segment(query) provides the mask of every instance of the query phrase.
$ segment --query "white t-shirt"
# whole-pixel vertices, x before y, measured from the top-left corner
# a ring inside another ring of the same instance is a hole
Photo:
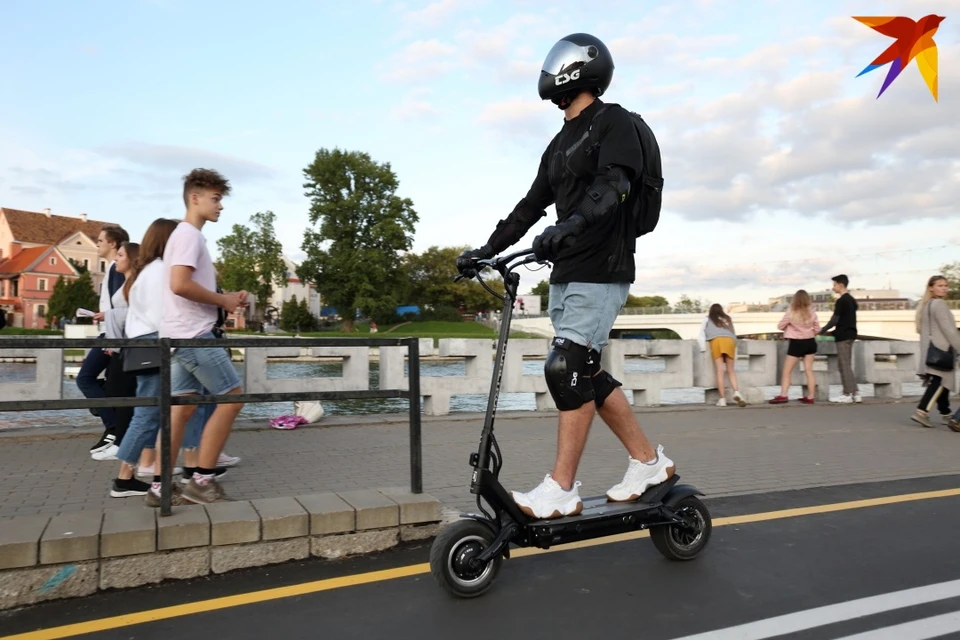
[[[163,258],[163,313],[159,336],[177,339],[190,339],[212,330],[218,318],[217,306],[195,302],[175,294],[170,288],[170,274],[173,266],[187,266],[193,268],[192,279],[204,288],[216,292],[216,272],[201,231],[188,222],[182,221],[171,235],[167,243]]]
[[[115,265],[115,261],[111,261],[106,267],[104,277],[102,281],[100,290],[99,307],[99,312],[105,312],[111,308],[111,304],[109,289],[110,270]]]
[[[156,259],[144,267],[131,287],[128,311],[126,321],[126,337],[134,338],[152,333],[159,332],[163,313],[163,303],[164,297],[162,293],[164,285],[163,279],[164,275],[162,260]]]

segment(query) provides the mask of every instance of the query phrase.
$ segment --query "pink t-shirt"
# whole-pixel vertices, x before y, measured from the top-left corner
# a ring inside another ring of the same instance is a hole
[[[195,226],[183,220],[171,235],[166,246],[163,257],[163,316],[159,336],[177,339],[190,339],[212,330],[217,320],[218,314],[216,306],[192,301],[173,293],[170,287],[170,279],[171,269],[175,266],[187,266],[194,269],[192,279],[206,289],[216,292],[216,272],[203,235]]]

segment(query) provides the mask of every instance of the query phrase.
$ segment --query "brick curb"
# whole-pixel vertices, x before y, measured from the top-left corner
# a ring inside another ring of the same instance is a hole
[[[428,494],[413,494],[402,487],[382,488],[174,507],[171,517],[160,517],[158,510],[145,507],[120,511],[83,512],[52,516],[19,516],[3,521],[0,544],[0,611],[50,600],[90,595],[100,590],[129,588],[171,580],[179,580],[314,557],[331,559],[386,550],[402,542],[429,539],[437,534],[441,520],[441,502]]]

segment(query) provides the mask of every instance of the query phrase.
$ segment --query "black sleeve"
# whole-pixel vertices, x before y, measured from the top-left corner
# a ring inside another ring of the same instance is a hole
[[[543,153],[537,175],[525,198],[521,199],[514,209],[506,218],[499,221],[496,228],[489,238],[487,244],[495,255],[500,253],[520,240],[530,228],[534,226],[538,220],[546,215],[545,208],[554,203],[554,195],[547,176],[548,158],[549,149]]]
[[[835,327],[838,323],[840,318],[842,298],[836,301],[835,306],[834,312],[830,320],[820,331],[821,335],[825,335],[829,330]]]
[[[611,106],[597,121],[599,148],[597,168],[598,173],[604,173],[607,167],[616,165],[625,169],[631,181],[639,175],[643,167],[643,152],[639,136],[631,115],[624,109],[617,106]]]

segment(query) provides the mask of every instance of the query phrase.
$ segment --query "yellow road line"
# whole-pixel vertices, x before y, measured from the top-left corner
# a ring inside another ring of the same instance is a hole
[[[0,640],[53,640],[205,612],[319,592],[425,574],[430,571],[428,562],[396,568],[339,577],[200,601],[84,622],[4,637]],[[760,522],[946,497],[960,496],[960,488],[898,495],[713,519],[714,527]],[[548,549],[524,548],[511,550],[511,557],[523,557],[565,551],[639,539],[649,535],[648,531],[634,532],[572,543]]]

